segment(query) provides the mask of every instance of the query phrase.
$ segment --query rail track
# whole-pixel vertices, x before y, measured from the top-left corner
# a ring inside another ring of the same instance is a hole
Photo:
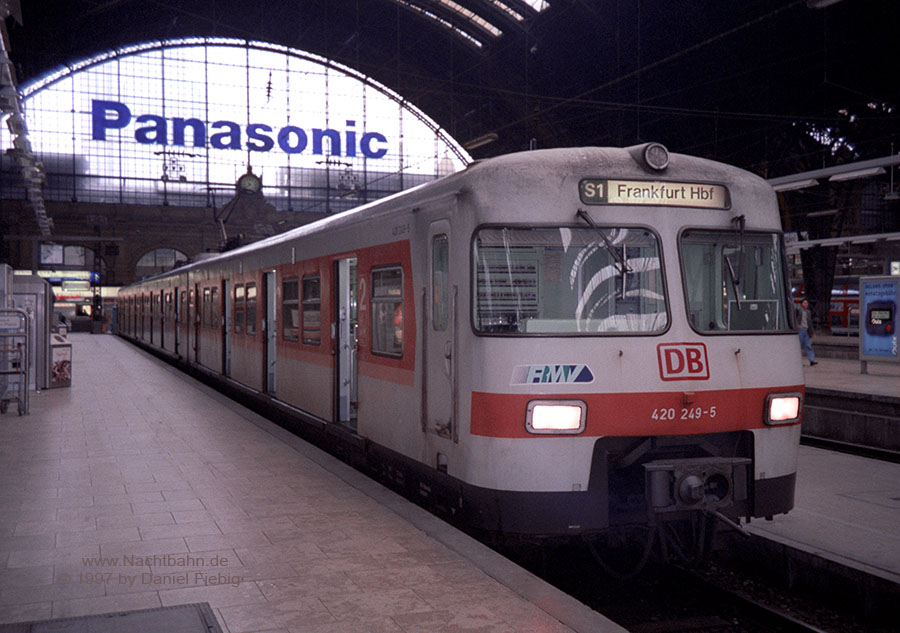
[[[796,595],[776,581],[755,576],[747,571],[733,568],[714,562],[704,562],[694,567],[650,562],[639,575],[631,579],[611,578],[600,569],[587,547],[568,544],[552,548],[531,549],[519,547],[512,551],[498,548],[506,556],[634,633],[887,633],[896,631],[894,623],[867,621],[857,614],[840,611],[823,598]]]
[[[895,463],[900,463],[900,451],[897,451],[875,447],[815,436],[801,435],[801,444],[854,455]]]

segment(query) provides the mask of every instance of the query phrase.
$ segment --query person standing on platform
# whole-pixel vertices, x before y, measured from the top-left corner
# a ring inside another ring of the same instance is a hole
[[[817,364],[812,346],[811,340],[814,335],[812,328],[812,317],[807,298],[803,299],[799,307],[796,311],[796,321],[798,325],[799,335],[801,345],[805,351],[811,367]]]

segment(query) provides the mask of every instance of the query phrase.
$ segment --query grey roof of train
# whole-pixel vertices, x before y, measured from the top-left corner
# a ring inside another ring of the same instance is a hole
[[[656,172],[643,166],[639,157],[644,144],[626,148],[599,148],[595,147],[559,148],[516,153],[473,162],[461,171],[431,182],[392,195],[255,242],[187,264],[181,267],[149,277],[136,283],[150,281],[189,271],[212,262],[222,262],[267,248],[290,242],[327,226],[337,228],[354,222],[360,214],[367,214],[367,219],[377,218],[377,214],[372,215],[373,210],[384,207],[387,213],[395,208],[388,203],[398,199],[408,199],[410,205],[421,204],[420,192],[437,187],[439,197],[465,193],[465,186],[453,186],[465,176],[482,173],[488,178],[520,170],[530,174],[546,172],[551,158],[555,170],[568,174],[598,175],[651,179],[655,177],[671,177],[673,171],[681,177],[702,177],[714,182],[727,180],[731,183],[770,190],[765,180],[745,170],[706,159],[678,154],[670,153],[670,167],[663,172]],[[608,161],[612,168],[605,173],[603,161]]]

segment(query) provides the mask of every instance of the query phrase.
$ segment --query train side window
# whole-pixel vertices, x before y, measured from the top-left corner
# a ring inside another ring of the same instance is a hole
[[[286,341],[299,341],[299,280],[295,277],[282,279],[282,338]]]
[[[372,270],[372,354],[396,357],[402,356],[403,348],[403,282],[402,269],[400,266]]]
[[[202,307],[202,318],[201,322],[204,327],[208,327],[211,321],[210,314],[210,288],[203,288]]]
[[[434,331],[446,331],[448,326],[449,314],[448,306],[449,298],[448,284],[449,272],[449,256],[448,239],[446,235],[438,235],[433,238],[432,251],[432,322]]]
[[[321,281],[319,275],[309,275],[303,277],[302,286],[302,337],[303,343],[317,345],[321,344]]]
[[[257,287],[255,283],[248,283],[246,286],[246,335],[256,335],[257,307]]]
[[[243,332],[244,328],[245,302],[245,289],[242,283],[234,286],[234,309],[233,324],[234,332],[239,333]]]
[[[215,286],[210,289],[210,327],[217,327],[220,322],[219,313],[218,290]]]

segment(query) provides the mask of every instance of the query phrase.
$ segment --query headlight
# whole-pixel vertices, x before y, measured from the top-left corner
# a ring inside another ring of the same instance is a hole
[[[765,414],[765,423],[768,425],[777,425],[794,423],[798,421],[800,417],[801,405],[801,394],[797,393],[791,393],[789,394],[769,394],[766,399]]]
[[[539,434],[575,434],[580,433],[585,429],[586,415],[586,405],[583,401],[538,400],[529,402],[526,414],[526,427],[529,432]]]

